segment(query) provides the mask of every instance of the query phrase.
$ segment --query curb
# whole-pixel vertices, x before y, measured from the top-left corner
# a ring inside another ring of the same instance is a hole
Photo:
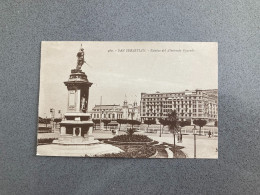
[[[167,151],[168,157],[169,158],[174,158],[173,152],[169,149],[169,147],[165,148],[166,153]]]

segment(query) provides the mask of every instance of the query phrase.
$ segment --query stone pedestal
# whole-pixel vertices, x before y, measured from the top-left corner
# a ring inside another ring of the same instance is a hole
[[[67,86],[68,92],[67,112],[64,116],[65,118],[60,124],[60,137],[57,143],[60,144],[67,144],[65,145],[74,144],[72,145],[78,144],[82,145],[83,144],[87,144],[96,143],[99,141],[95,140],[92,134],[94,124],[91,118],[89,113],[87,113],[88,108],[89,90],[90,86],[91,88],[92,83],[88,81],[86,74],[80,70],[76,69],[72,69],[71,73],[68,81],[63,83]]]

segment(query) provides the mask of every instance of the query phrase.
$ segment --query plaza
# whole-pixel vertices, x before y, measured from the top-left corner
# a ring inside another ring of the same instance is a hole
[[[196,136],[196,158],[216,159],[218,158],[218,153],[216,149],[218,148],[218,137],[207,138],[209,137],[207,136]],[[182,142],[183,143],[178,143],[176,138],[176,143],[178,146],[182,146],[185,148],[181,149],[185,154],[187,159],[188,158],[194,158],[194,136],[190,134],[188,135],[183,135]],[[173,135],[171,134],[162,134],[162,138],[157,135],[149,135],[147,136],[159,142],[165,142],[171,144],[173,144]]]
[[[78,157],[91,156],[112,153],[124,152],[119,148],[110,144],[103,143],[103,140],[108,140],[114,137],[111,131],[99,130],[94,130],[93,135],[96,140],[100,140],[102,142],[95,144],[80,146],[62,146],[55,144],[37,145],[37,155],[60,156],[69,156]],[[214,136],[210,138],[206,135],[198,136],[197,134],[196,139],[196,159],[218,159],[218,137]],[[181,151],[185,154],[186,158],[194,158],[194,134],[183,134],[182,142],[178,144],[177,135],[176,138],[176,145],[182,147]],[[154,131],[153,133],[149,133],[145,130],[141,130],[135,133],[136,134],[146,135],[153,140],[158,142],[158,144],[174,144],[173,134],[169,133],[162,133],[160,138],[159,132]],[[56,129],[54,133],[47,133],[39,134],[37,138],[51,138],[55,139],[59,137],[58,129]],[[166,155],[157,158],[174,158],[173,154],[166,149],[163,151]],[[118,135],[123,135],[127,133],[124,131],[119,131]],[[144,126],[143,129],[147,129]]]

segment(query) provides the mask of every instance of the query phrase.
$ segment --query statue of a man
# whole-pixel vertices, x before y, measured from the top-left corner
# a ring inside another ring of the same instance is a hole
[[[81,102],[81,110],[85,110],[86,109],[85,106],[85,97],[82,97]]]
[[[77,59],[78,57],[77,61],[77,65],[76,69],[79,70],[80,70],[85,61],[84,60],[84,50],[82,47],[79,52],[77,54]]]

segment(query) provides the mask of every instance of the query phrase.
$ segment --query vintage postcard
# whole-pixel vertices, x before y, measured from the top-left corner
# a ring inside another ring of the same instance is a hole
[[[37,155],[44,156],[91,157],[125,158],[195,158],[218,159],[218,44],[214,42],[82,42],[47,42],[43,41],[41,47],[41,60],[39,104],[37,138]]]

